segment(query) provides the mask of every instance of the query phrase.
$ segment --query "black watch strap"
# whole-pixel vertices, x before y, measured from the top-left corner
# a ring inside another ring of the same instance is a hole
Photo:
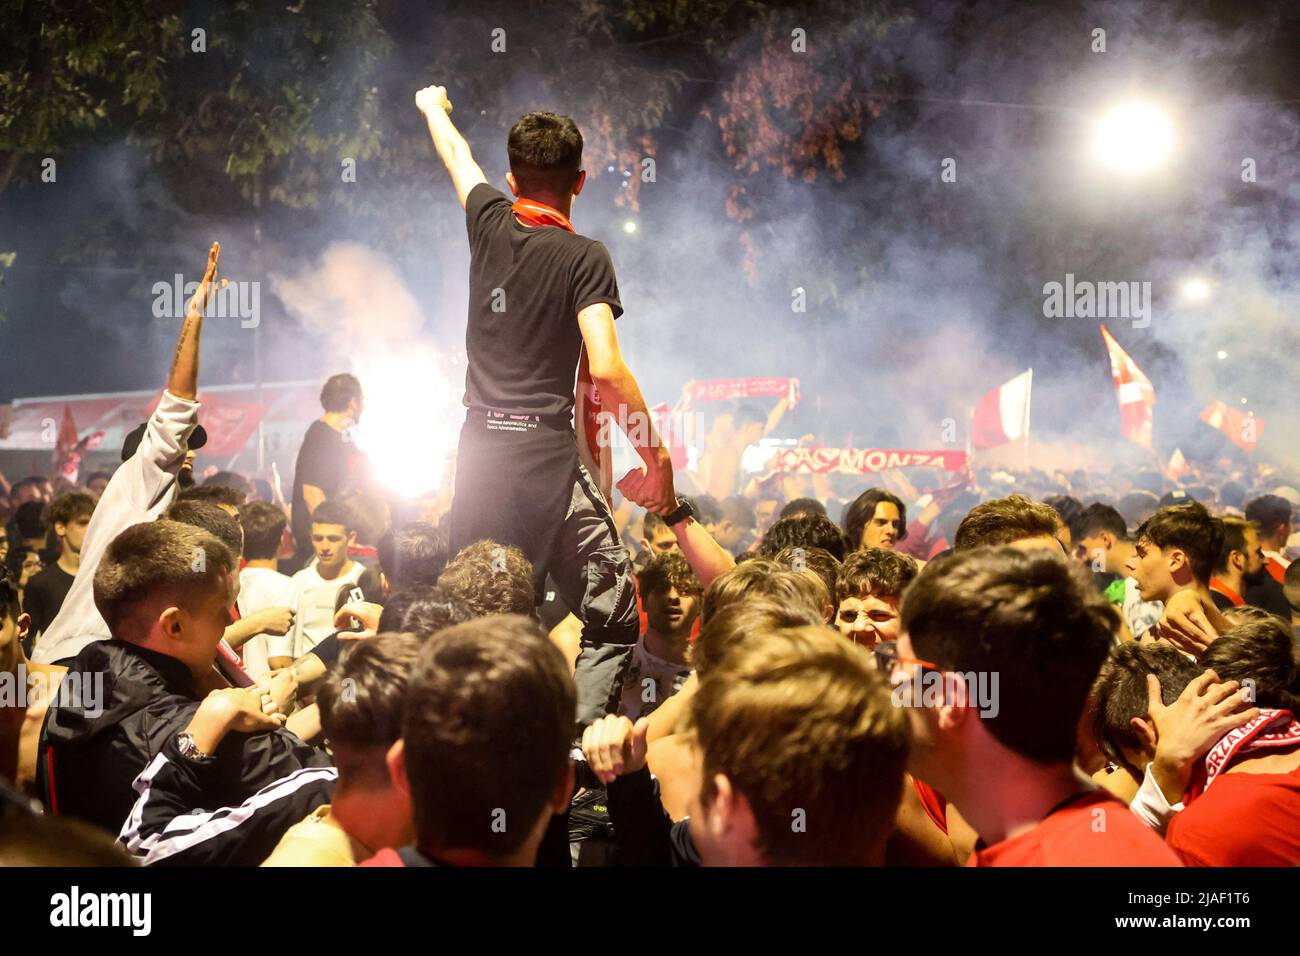
[[[695,516],[696,512],[690,501],[683,499],[678,499],[678,505],[673,511],[663,516],[663,520],[666,525],[670,527]]]

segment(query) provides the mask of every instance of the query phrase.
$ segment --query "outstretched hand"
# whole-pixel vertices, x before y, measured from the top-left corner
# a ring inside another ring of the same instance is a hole
[[[220,253],[220,242],[214,241],[210,248],[207,264],[203,278],[198,289],[187,306],[186,318],[196,318],[204,314],[210,293],[215,281]]]

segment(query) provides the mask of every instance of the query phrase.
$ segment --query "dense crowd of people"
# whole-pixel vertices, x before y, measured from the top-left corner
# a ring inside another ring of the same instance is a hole
[[[997,493],[1004,475],[973,474],[959,495],[909,523],[907,501],[879,487],[828,501],[771,483],[719,501],[697,494],[687,523],[625,506],[613,513],[625,559],[633,566],[637,635],[606,713],[581,721],[573,673],[583,649],[582,623],[519,547],[484,539],[452,552],[445,516],[411,516],[376,488],[349,482],[343,458],[316,471],[307,518],[257,495],[257,483],[228,471],[194,484],[183,434],[193,423],[168,419],[168,396],[100,491],[28,478],[8,486],[0,602],[0,679],[5,680],[0,741],[6,861],[295,866],[536,865],[1293,865],[1300,862],[1300,685],[1295,640],[1300,598],[1292,487],[1200,486],[1130,490],[1091,500],[1111,476],[1017,474],[1037,496]],[[360,383],[338,375],[323,390],[326,415],[341,389],[359,403]],[[377,510],[385,526],[361,531]]]
[[[198,348],[219,246],[183,321],[170,374],[151,418],[128,435],[117,469],[64,488],[34,476],[5,485],[0,602],[0,863],[268,866],[1238,866],[1300,864],[1300,684],[1295,641],[1300,599],[1295,477],[1256,465],[1177,482],[1157,472],[1015,472],[978,468],[922,494],[897,468],[871,481],[746,471],[747,451],[779,422],[789,397],[766,414],[746,400],[719,407],[698,468],[679,468],[653,428],[629,438],[642,464],[609,489],[583,404],[602,400],[621,422],[647,413],[613,328],[622,307],[607,250],[575,232],[567,216],[583,183],[581,134],[567,117],[529,113],[509,133],[512,201],[490,186],[450,119],[445,89],[431,86],[416,97],[465,211],[472,258],[465,416],[449,509],[418,514],[390,496],[350,437],[365,411],[362,383],[346,372],[327,379],[298,457],[290,501],[277,501],[264,477],[194,469],[207,435],[199,423]]]

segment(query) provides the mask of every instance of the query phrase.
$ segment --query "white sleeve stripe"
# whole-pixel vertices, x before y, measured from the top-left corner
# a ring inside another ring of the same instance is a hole
[[[167,761],[165,754],[159,754],[135,781],[134,788],[140,794],[118,838],[131,854],[144,857],[143,864],[150,865],[231,831],[249,819],[259,810],[296,792],[304,786],[337,779],[337,770],[332,767],[304,768],[270,784],[236,807],[224,807],[214,811],[199,811],[175,817],[158,833],[142,838],[140,832],[144,808],[148,801],[153,779]]]

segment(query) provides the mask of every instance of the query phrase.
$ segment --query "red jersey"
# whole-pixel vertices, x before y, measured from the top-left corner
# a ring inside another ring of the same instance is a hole
[[[1156,833],[1139,820],[1128,807],[1104,790],[1097,790],[1075,800],[1051,813],[1031,830],[972,854],[966,866],[992,867],[1178,867],[1183,865],[1177,856]]]
[[[1172,818],[1167,831],[1168,844],[1188,866],[1292,866],[1300,862],[1300,767],[1287,773],[1220,773],[1206,790]]]

